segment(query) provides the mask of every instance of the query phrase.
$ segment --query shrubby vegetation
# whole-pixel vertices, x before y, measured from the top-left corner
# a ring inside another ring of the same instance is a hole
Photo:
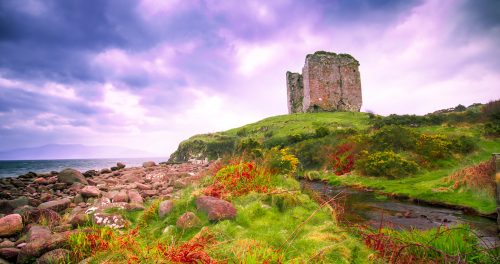
[[[419,167],[416,162],[409,160],[405,158],[401,155],[394,152],[390,150],[385,151],[370,153],[366,151],[361,153],[361,157],[358,161],[357,167],[360,171],[372,176],[385,176],[389,178],[399,178],[411,175],[417,172]]]

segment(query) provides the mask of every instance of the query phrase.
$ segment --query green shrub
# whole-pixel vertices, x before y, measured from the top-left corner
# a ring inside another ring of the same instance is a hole
[[[275,133],[271,130],[266,132],[265,131],[264,137],[267,138],[271,138],[274,134]]]
[[[386,126],[377,131],[371,136],[370,141],[372,145],[373,150],[379,151],[386,150],[392,150],[396,152],[406,150],[410,150],[414,149],[417,140],[418,134],[412,129],[396,125],[389,125],[391,126]]]
[[[452,143],[451,147],[452,151],[463,154],[467,154],[472,152],[473,151],[477,148],[477,144],[475,140],[471,137],[462,135],[461,136],[453,138],[451,139]]]
[[[234,152],[236,145],[236,138],[227,138],[218,141],[210,142],[206,143],[206,153],[209,160],[214,160],[226,155],[232,154]]]
[[[389,178],[399,178],[413,174],[418,171],[418,167],[417,163],[406,159],[402,156],[392,151],[377,152],[370,154],[366,151],[363,151],[360,156],[360,158],[356,164],[357,168],[366,174],[373,176],[386,176]]]
[[[328,159],[328,155],[330,154],[329,149],[333,149],[339,142],[339,137],[332,135],[331,135],[318,139],[309,139],[295,144],[290,147],[295,156],[300,160],[300,162],[304,168],[312,169],[316,169],[322,167],[326,163]]]
[[[248,155],[253,158],[258,158],[262,157],[262,145],[256,140],[252,138],[247,138],[239,141],[236,150],[237,153],[242,154]]]
[[[270,168],[273,173],[280,174],[293,174],[297,169],[299,161],[294,155],[290,153],[288,148],[279,149],[275,147],[265,152],[266,165]]]
[[[452,143],[450,139],[446,135],[440,134],[421,134],[416,144],[416,152],[421,155],[425,158],[429,160],[434,159],[441,159],[448,158],[451,154],[451,147]]]
[[[298,133],[300,134],[292,134],[287,136],[288,144],[292,144],[309,139],[314,137],[314,135],[312,134],[302,133]]]
[[[321,138],[326,136],[330,134],[330,130],[326,127],[322,126],[315,129],[315,135],[317,138]]]
[[[486,136],[493,137],[499,137],[500,135],[500,123],[498,122],[489,122],[484,124],[484,133]]]
[[[248,134],[248,130],[245,128],[241,128],[243,129],[239,129],[236,134],[238,135],[236,136],[242,137],[246,136]]]
[[[497,101],[492,101],[484,105],[482,109],[482,112],[485,118],[489,121],[495,123],[496,121],[497,125],[499,121],[500,123],[500,100],[495,100]]]

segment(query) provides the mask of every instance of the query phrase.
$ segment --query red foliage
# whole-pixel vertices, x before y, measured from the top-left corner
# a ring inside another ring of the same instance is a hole
[[[213,184],[209,186],[203,191],[205,195],[221,198],[225,198],[232,195],[237,196],[243,195],[252,192],[257,192],[264,193],[270,191],[272,173],[264,166],[260,166],[253,162],[248,162],[234,161],[222,168],[213,176],[214,180]]]
[[[493,159],[471,166],[467,167],[456,172],[444,179],[447,182],[454,182],[453,188],[457,189],[460,187],[465,186],[477,190],[484,190],[492,196],[494,196],[496,189],[496,184],[494,175],[495,173],[495,164]]]
[[[209,243],[213,242],[214,238],[212,235],[203,235],[205,236],[196,237],[189,241],[183,244],[179,245],[165,246],[160,244],[156,247],[162,255],[168,260],[174,263],[199,264],[214,264],[218,262],[211,258],[205,251],[205,249]]]
[[[330,155],[329,160],[329,164],[331,164],[334,172],[337,175],[342,175],[348,173],[352,170],[354,166],[355,156],[353,152],[353,146],[350,144],[344,143],[346,144],[339,145],[334,153]]]

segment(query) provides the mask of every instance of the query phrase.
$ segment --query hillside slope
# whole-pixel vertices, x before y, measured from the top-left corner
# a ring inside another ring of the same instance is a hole
[[[491,154],[500,151],[499,123],[499,100],[485,105],[475,104],[466,108],[460,105],[455,108],[441,110],[424,116],[402,115],[379,116],[369,113],[343,112],[304,113],[271,117],[254,123],[222,132],[194,136],[180,143],[176,152],[170,157],[170,161],[180,162],[192,159],[206,159],[211,160],[227,156],[246,154],[258,154],[259,150],[275,147],[282,148],[286,147],[299,158],[302,168],[301,175],[315,175],[310,177],[329,181],[333,184],[353,185],[374,188],[383,193],[395,194],[439,203],[468,207],[482,213],[491,213],[495,211],[494,180],[489,176],[492,165],[486,161],[491,160]]]

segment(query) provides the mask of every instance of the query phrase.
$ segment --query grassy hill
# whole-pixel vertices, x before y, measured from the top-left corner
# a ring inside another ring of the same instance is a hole
[[[491,213],[495,211],[494,184],[493,176],[485,180],[484,174],[489,175],[492,165],[486,164],[493,152],[500,152],[499,123],[499,100],[485,105],[475,104],[468,107],[458,106],[454,108],[438,111],[424,116],[402,115],[379,116],[371,113],[340,112],[306,113],[286,115],[272,117],[247,125],[222,132],[198,135],[181,142],[176,152],[171,156],[170,161],[179,162],[192,158],[212,160],[226,156],[257,153],[261,150],[275,147],[288,149],[299,158],[302,170],[298,174],[317,179],[327,180],[334,184],[370,187],[378,190],[383,193],[396,194],[428,201],[468,207],[483,213]],[[482,167],[476,167],[483,161]],[[481,173],[474,173],[482,168]]]

